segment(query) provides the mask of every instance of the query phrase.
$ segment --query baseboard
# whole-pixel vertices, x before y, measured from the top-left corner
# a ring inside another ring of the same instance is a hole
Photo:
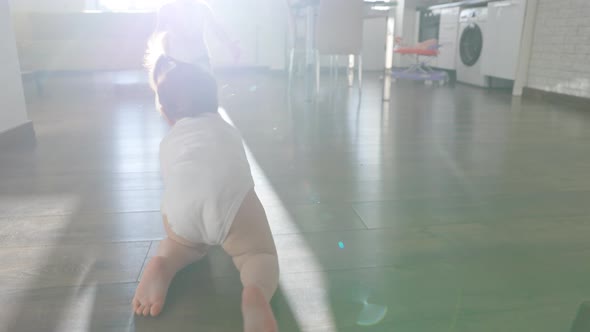
[[[235,74],[254,73],[267,72],[271,69],[267,66],[257,66],[253,65],[251,66],[213,66],[213,73],[228,74]]]
[[[0,133],[0,151],[26,150],[30,150],[35,148],[36,144],[36,136],[34,128],[32,121],[30,121],[11,129],[10,129]]]
[[[533,88],[525,87],[523,90],[523,97],[531,98],[540,99],[555,103],[564,104],[574,107],[583,109],[590,110],[590,98],[586,98],[582,97],[563,94],[541,90]]]

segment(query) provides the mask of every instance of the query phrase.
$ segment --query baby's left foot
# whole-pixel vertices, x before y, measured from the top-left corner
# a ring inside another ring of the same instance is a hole
[[[163,308],[169,286],[177,271],[171,268],[165,257],[159,256],[154,256],[148,263],[134,297],[132,304],[133,310],[137,315],[150,316],[158,316],[161,312]]]

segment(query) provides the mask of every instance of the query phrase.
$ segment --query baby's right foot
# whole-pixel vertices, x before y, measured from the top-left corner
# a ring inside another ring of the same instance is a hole
[[[155,256],[148,263],[134,297],[132,304],[134,312],[138,315],[149,316],[156,316],[160,314],[163,308],[169,286],[177,271],[171,268],[167,262],[165,257]]]
[[[261,290],[255,287],[247,287],[243,289],[242,300],[242,310],[244,322],[244,332],[277,332],[278,329],[276,321],[270,305],[265,298]]]

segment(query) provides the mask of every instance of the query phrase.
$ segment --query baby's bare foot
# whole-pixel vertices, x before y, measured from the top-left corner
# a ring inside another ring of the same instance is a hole
[[[135,314],[146,316],[158,316],[161,312],[163,308],[169,286],[177,271],[170,267],[165,257],[155,256],[148,263],[134,297],[132,304]]]
[[[247,287],[243,289],[242,302],[242,310],[244,321],[244,332],[277,332],[278,330],[277,324],[273,313],[269,303],[268,303],[260,289],[253,287]]]

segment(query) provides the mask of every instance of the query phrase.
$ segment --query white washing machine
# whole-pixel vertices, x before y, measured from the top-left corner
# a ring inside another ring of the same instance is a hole
[[[460,12],[459,21],[459,30],[457,48],[456,71],[457,81],[482,87],[489,87],[489,80],[482,72],[482,63],[485,55],[484,51],[484,38],[488,11],[488,7],[477,7],[475,8],[465,8]]]

